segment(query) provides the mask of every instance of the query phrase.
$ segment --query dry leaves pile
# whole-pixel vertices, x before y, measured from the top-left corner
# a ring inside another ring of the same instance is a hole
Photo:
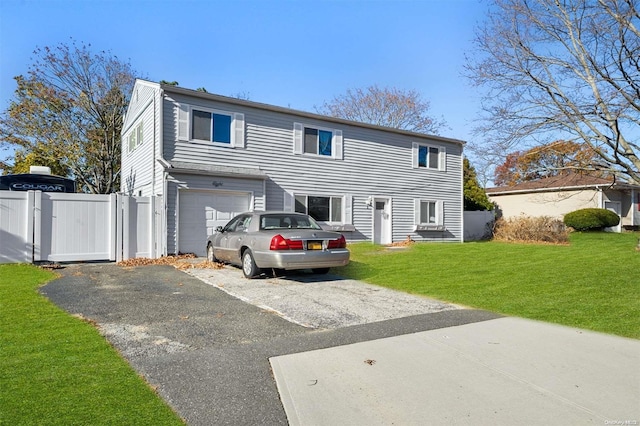
[[[181,270],[192,269],[220,269],[224,266],[220,263],[214,262],[210,262],[204,259],[199,259],[193,254],[181,254],[176,256],[174,255],[167,256],[155,259],[145,258],[135,258],[122,261],[117,263],[118,266],[125,267],[131,267],[155,265],[169,265]]]
[[[404,241],[398,242],[393,243],[388,246],[392,247],[403,247],[412,245],[415,241],[411,239],[411,238],[408,234],[407,237]]]

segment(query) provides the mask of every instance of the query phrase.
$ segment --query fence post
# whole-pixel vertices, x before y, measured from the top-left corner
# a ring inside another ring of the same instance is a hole
[[[115,261],[117,257],[118,249],[118,240],[117,236],[118,222],[118,203],[117,194],[113,193],[109,195],[109,219],[110,225],[109,233],[111,240],[109,246],[109,261]]]
[[[131,237],[130,233],[131,227],[131,197],[126,195],[121,195],[122,204],[121,215],[122,230],[121,234],[122,244],[122,256],[123,260],[127,260],[131,258]]]
[[[122,242],[123,230],[123,216],[122,209],[123,211],[122,201],[122,194],[118,193],[116,196],[116,224],[115,231],[113,237],[115,241],[116,253],[116,261],[119,262],[123,260],[123,252],[122,254],[123,246]]]
[[[153,195],[149,197],[149,215],[150,215],[148,223],[150,228],[149,244],[149,257],[154,259],[158,257],[157,255],[156,240],[156,225],[155,202],[155,198]]]
[[[28,200],[27,198],[28,206],[27,210],[28,218],[28,234],[26,240],[30,242],[32,257],[32,263],[37,262],[42,260],[42,254],[41,250],[42,246],[42,191],[29,191],[28,193]]]

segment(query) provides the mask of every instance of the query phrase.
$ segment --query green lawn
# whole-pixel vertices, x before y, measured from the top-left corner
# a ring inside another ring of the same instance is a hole
[[[91,325],[66,313],[38,294],[37,287],[53,278],[53,274],[29,265],[0,265],[0,425],[173,425],[184,424],[177,416],[132,369]]]
[[[350,244],[352,263],[338,272],[343,276],[358,279],[383,286],[508,315],[530,318],[640,339],[640,252],[636,250],[639,233],[573,233],[570,238],[570,245],[563,246],[485,242],[456,244],[423,243],[413,245],[407,250],[389,249],[369,243]]]

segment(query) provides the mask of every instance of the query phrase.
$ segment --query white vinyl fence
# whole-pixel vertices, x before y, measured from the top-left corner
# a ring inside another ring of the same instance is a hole
[[[113,261],[137,257],[154,257],[153,229],[154,217],[154,199],[146,197],[135,198],[118,194],[101,195],[85,194],[53,193],[34,191],[22,192],[0,191],[0,263],[20,262],[109,260]]]
[[[495,220],[495,216],[493,211],[464,211],[464,241],[475,241],[492,239],[493,227]]]

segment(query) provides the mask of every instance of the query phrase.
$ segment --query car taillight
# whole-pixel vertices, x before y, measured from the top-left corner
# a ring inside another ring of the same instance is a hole
[[[329,240],[328,243],[327,248],[329,249],[342,248],[346,248],[346,240],[343,234],[337,239],[333,240]]]
[[[270,250],[303,250],[303,244],[302,240],[295,240],[285,239],[282,235],[278,234],[271,239],[270,246]]]

